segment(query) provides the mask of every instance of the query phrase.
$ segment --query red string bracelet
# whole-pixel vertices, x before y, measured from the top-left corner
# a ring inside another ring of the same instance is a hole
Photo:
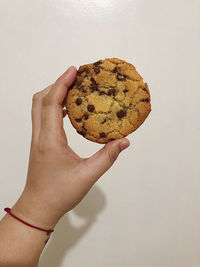
[[[4,208],[4,212],[5,211],[17,220],[28,226],[33,228],[39,230],[49,233],[51,233],[55,231],[52,229],[47,230],[33,225],[28,223],[14,215],[11,211],[11,209],[7,207],[8,208]]]

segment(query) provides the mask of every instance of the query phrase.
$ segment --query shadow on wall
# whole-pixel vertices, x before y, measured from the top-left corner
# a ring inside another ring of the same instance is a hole
[[[105,201],[105,197],[101,190],[95,185],[88,193],[84,198],[73,210],[76,215],[81,217],[86,220],[84,224],[80,227],[76,227],[70,222],[68,214],[63,217],[56,226],[55,231],[51,238],[52,239],[49,245],[42,255],[39,263],[39,267],[59,267],[61,264],[64,257],[65,257],[69,250],[73,248],[79,241],[89,230],[96,220],[96,216],[104,209],[106,203]]]

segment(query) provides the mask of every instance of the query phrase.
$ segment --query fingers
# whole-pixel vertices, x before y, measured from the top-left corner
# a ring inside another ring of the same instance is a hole
[[[32,119],[32,141],[34,142],[38,138],[41,126],[41,120],[42,102],[42,101],[46,94],[47,95],[50,90],[52,85],[50,85],[45,89],[33,95],[32,104],[32,113],[31,111]]]
[[[66,97],[67,91],[69,87],[73,82],[76,76],[77,71],[75,67],[72,66],[62,75],[58,78],[56,82],[45,89],[37,93],[33,96],[32,113],[32,142],[36,142],[38,138],[41,128],[49,130],[47,131],[57,130],[57,127],[62,127],[63,122],[62,118],[66,116],[66,110],[63,110],[62,106],[64,98]]]
[[[68,89],[73,82],[76,76],[77,72],[76,68],[73,66],[72,66],[68,68],[66,72],[61,75],[54,84],[48,95],[44,100],[48,103],[45,104],[59,105],[62,106],[64,98],[65,98]]]
[[[63,127],[63,116],[65,113],[63,114],[63,109],[62,109],[64,97],[65,99],[67,92],[68,89],[75,79],[77,72],[76,68],[72,66],[52,85],[51,89],[48,94],[44,97],[43,101],[42,114],[42,128],[43,130],[47,130],[49,132],[56,132],[58,129]]]
[[[113,164],[122,150],[126,149],[130,144],[129,140],[125,138],[124,138],[122,139],[121,139],[110,142],[97,152],[90,158],[86,160],[86,169],[88,173],[87,173],[89,178],[92,179],[92,183],[95,183],[97,179],[107,171]]]

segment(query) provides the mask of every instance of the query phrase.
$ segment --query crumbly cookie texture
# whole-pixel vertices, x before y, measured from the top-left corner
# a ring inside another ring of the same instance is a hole
[[[84,65],[79,68],[75,82],[68,92],[66,103],[67,112],[71,122],[77,132],[89,140],[99,143],[106,143],[115,139],[123,138],[137,129],[144,121],[150,112],[151,111],[150,94],[147,84],[143,82],[143,78],[138,74],[134,66],[122,60],[115,58],[109,58],[111,59],[100,60],[92,64]]]

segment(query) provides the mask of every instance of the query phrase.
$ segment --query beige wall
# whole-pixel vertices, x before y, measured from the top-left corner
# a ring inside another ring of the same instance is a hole
[[[81,204],[61,220],[41,260],[40,267],[80,267],[200,267],[200,166],[199,161],[200,137],[200,93],[199,78],[200,60],[199,56],[200,38],[200,19],[199,14],[200,4],[199,0],[170,0],[166,1],[154,0],[48,0],[11,0],[0,0],[0,119],[1,123],[0,138],[0,163],[1,167],[0,184],[0,215],[4,215],[3,208],[12,205],[18,197],[23,187],[26,175],[31,129],[30,113],[32,93],[42,89],[57,78],[69,65],[79,65],[107,57],[118,57],[133,63],[149,85],[152,95],[152,112],[144,125],[129,137],[132,144],[130,148],[122,153],[114,166],[94,187]],[[71,147],[82,156],[89,156],[102,146],[85,140],[78,136],[66,118],[65,125]]]

